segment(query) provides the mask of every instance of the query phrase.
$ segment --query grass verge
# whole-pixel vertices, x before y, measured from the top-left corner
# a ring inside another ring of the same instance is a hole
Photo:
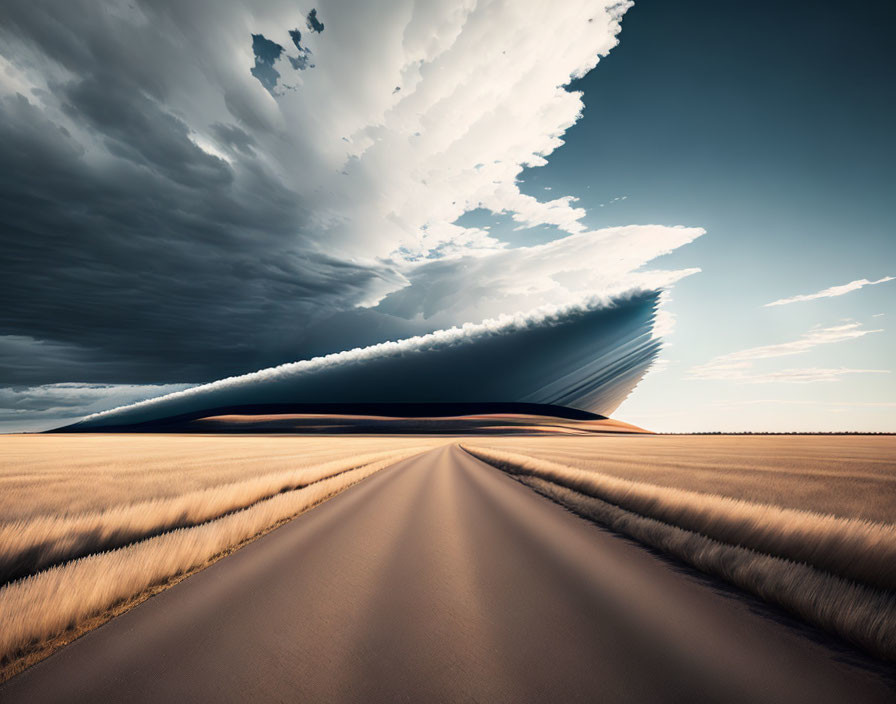
[[[304,487],[276,495],[247,508],[197,526],[181,528],[114,550],[79,558],[9,584],[0,589],[0,623],[5,624],[0,634],[0,681],[4,681],[74,639],[253,540],[387,466],[419,452],[410,451],[326,478]]]
[[[378,461],[397,457],[394,450],[342,458],[313,466],[266,474],[241,481],[227,483],[182,494],[109,507],[103,510],[67,515],[41,515],[0,523],[0,585],[22,578],[61,563],[98,552],[112,550],[174,529],[195,526],[248,507],[278,494],[306,486],[325,478]]]
[[[578,514],[679,559],[706,573],[719,577],[767,601],[781,606],[816,626],[842,637],[880,658],[896,662],[896,593],[829,572],[813,564],[747,547],[737,542],[738,536],[730,533],[732,523],[723,522],[723,531],[731,540],[725,540],[645,514],[638,510],[656,510],[660,515],[695,519],[705,515],[718,517],[715,512],[688,514],[686,508],[695,509],[693,504],[685,503],[675,511],[675,501],[685,492],[651,485],[631,487],[632,482],[604,477],[582,478],[584,472],[545,461],[477,447],[463,446],[471,455],[513,475],[520,481]],[[669,492],[669,496],[649,496],[651,490]],[[609,487],[616,489],[598,497],[595,493]],[[748,533],[753,525],[749,520],[744,526]],[[604,483],[606,478],[623,484]]]

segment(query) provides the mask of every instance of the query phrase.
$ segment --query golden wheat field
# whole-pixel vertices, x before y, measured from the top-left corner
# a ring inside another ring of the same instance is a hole
[[[0,551],[0,667],[6,669],[66,633],[77,633],[83,624],[176,577],[194,569],[384,467],[445,442],[418,438],[294,438],[289,437],[116,436],[9,436],[0,438]]]
[[[839,436],[653,437],[583,439],[575,438],[478,439],[464,443],[466,450],[574,511],[788,609],[812,623],[852,641],[876,655],[896,661],[896,438]]]
[[[71,514],[178,495],[266,474],[295,470],[347,457],[431,444],[427,439],[382,437],[300,437],[127,434],[103,435],[10,435],[0,437],[0,518],[7,520],[43,514]]]
[[[640,435],[635,437],[574,437],[490,438],[470,441],[478,445],[510,451],[620,478],[674,488],[721,495],[747,501],[876,521],[896,521],[896,436],[830,436],[818,435],[788,436],[680,436]]]
[[[156,435],[47,435],[0,437],[0,653],[0,679],[8,677],[67,640],[379,470],[401,460],[458,439],[415,437],[279,437]],[[758,436],[643,436],[616,437],[469,437],[458,440],[467,451],[578,514],[731,583],[885,659],[896,660],[896,437]]]

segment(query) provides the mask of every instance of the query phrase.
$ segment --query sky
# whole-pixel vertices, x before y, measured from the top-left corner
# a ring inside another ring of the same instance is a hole
[[[792,3],[770,11],[742,3],[486,2],[241,2],[69,2],[61,6],[16,0],[4,4],[0,38],[0,278],[5,305],[0,313],[0,430],[38,430],[93,412],[267,367],[585,299],[604,307],[635,291],[663,290],[655,331],[665,344],[659,360],[614,416],[659,431],[768,430],[896,430],[893,320],[896,262],[893,216],[896,99],[893,94],[892,4]]]
[[[647,427],[669,430],[896,430],[896,338],[893,327],[896,281],[865,287],[840,296],[769,307],[770,302],[860,280],[896,276],[896,135],[896,94],[891,87],[896,70],[891,35],[896,9],[892,3],[780,3],[772,11],[760,4],[699,2],[673,3],[639,2],[625,16],[620,44],[595,71],[574,86],[585,91],[586,111],[546,168],[526,176],[533,190],[545,185],[577,195],[576,182],[597,193],[594,202],[629,196],[603,208],[588,207],[594,228],[613,221],[670,222],[706,228],[707,235],[659,262],[666,266],[699,266],[702,272],[675,285],[669,309],[678,317],[675,332],[667,337],[666,370],[648,378],[616,414]],[[822,330],[852,324],[869,333],[861,336],[829,336],[837,342],[808,346],[798,354],[766,357],[751,364],[749,381],[736,373],[705,373],[705,365],[720,357],[759,347],[796,342]],[[851,370],[839,374],[781,375],[785,370]]]

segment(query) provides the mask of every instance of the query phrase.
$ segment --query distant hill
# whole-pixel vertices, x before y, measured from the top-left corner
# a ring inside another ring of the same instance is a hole
[[[596,414],[561,406],[521,403],[446,403],[440,404],[275,404],[216,408],[128,425],[85,425],[78,423],[48,432],[65,433],[83,432],[259,434],[517,434],[533,435],[628,433],[647,433],[643,429]]]

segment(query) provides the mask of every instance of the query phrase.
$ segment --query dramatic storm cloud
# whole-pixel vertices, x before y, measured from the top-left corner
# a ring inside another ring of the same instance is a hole
[[[652,336],[652,319],[659,297],[655,292],[637,294],[608,306],[596,301],[561,308],[547,307],[522,315],[504,317],[395,342],[390,342],[284,365],[195,387],[89,416],[77,428],[93,428],[151,422],[160,419],[234,407],[301,403],[309,406],[337,404],[492,403],[522,403],[565,406],[609,416],[637,384],[658,353],[660,343]]]
[[[551,304],[566,305],[587,298],[607,303],[634,290],[660,289],[694,270],[643,272],[645,263],[698,237],[703,230],[652,225],[590,230],[583,222],[586,212],[568,195],[541,202],[519,190],[522,169],[543,165],[582,113],[581,95],[563,87],[589,71],[616,43],[626,2],[507,3],[499,2],[320,2],[314,7],[282,2],[140,0],[105,3],[83,0],[60,3],[9,0],[0,29],[0,236],[4,254],[0,269],[6,304],[0,314],[1,384],[19,389],[62,383],[126,385],[201,382],[355,346],[364,346]],[[511,217],[518,228],[552,227],[558,239],[541,247],[514,247],[480,228],[459,226],[457,219],[476,208]]]

